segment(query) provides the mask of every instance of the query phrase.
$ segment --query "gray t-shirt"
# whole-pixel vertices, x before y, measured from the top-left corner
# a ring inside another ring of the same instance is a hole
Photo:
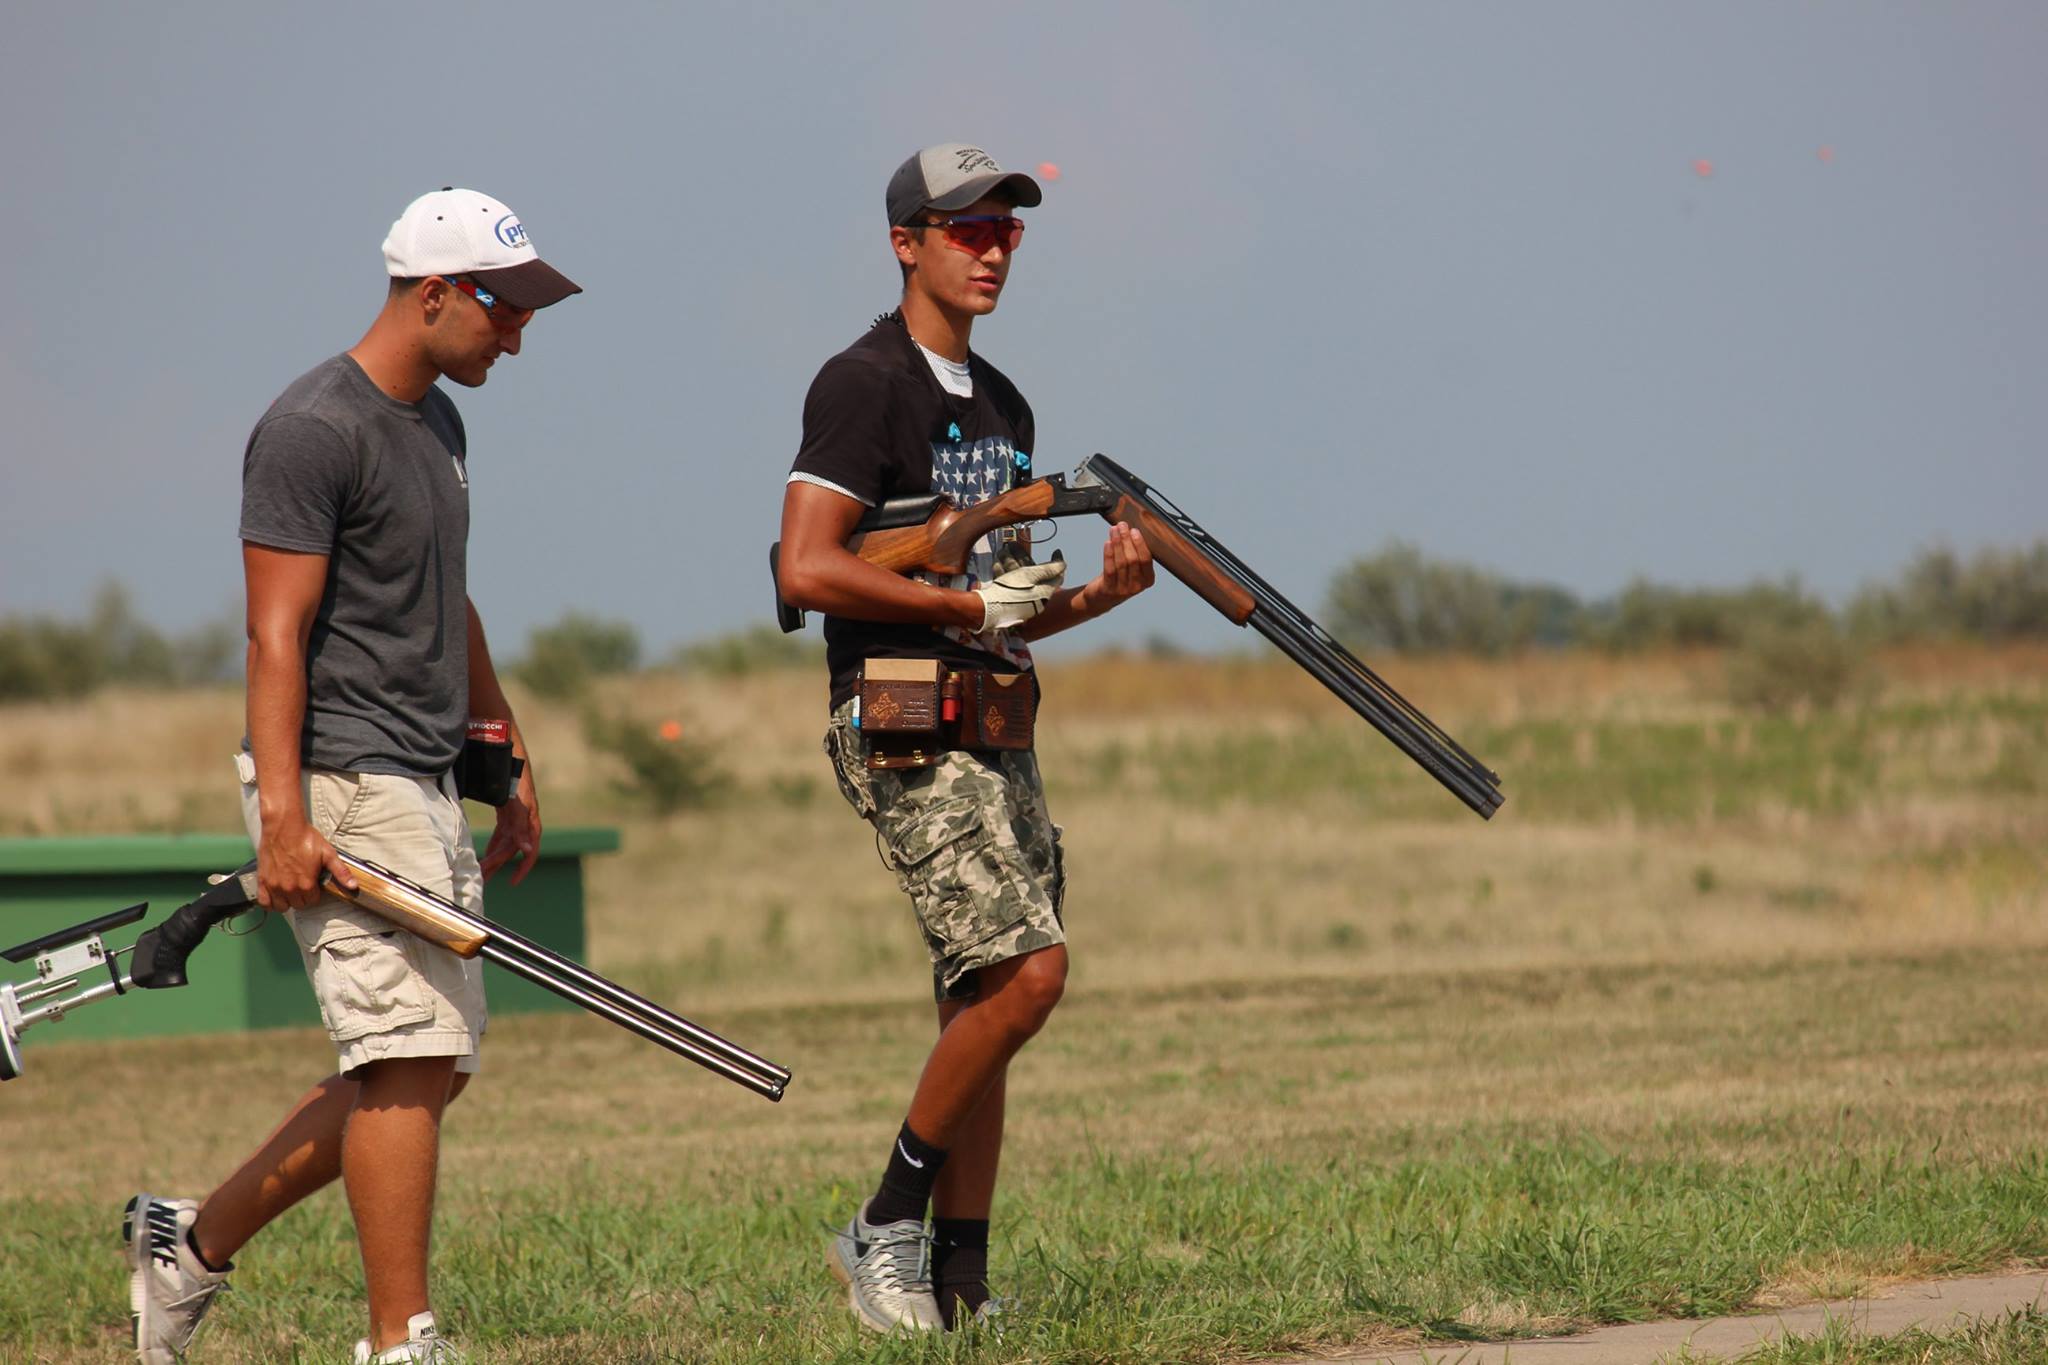
[[[416,405],[386,396],[346,354],[327,360],[291,384],[258,422],[245,449],[240,539],[267,547],[328,555],[327,580],[308,643],[308,690],[300,760],[311,768],[431,777],[453,766],[465,736],[468,697],[466,551],[469,516],[465,432],[452,401],[435,387]]]

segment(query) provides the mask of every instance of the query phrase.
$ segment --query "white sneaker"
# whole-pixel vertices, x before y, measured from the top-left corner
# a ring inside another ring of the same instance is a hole
[[[407,1323],[408,1339],[373,1355],[368,1338],[356,1342],[353,1358],[355,1365],[461,1365],[462,1357],[452,1344],[438,1333],[433,1313],[428,1311],[411,1316]]]
[[[178,1365],[218,1292],[225,1287],[228,1272],[207,1270],[191,1247],[187,1236],[199,1212],[196,1200],[162,1200],[146,1193],[133,1196],[125,1210],[122,1232],[131,1265],[131,1314],[134,1347],[140,1365]]]
[[[847,1227],[835,1233],[828,1262],[835,1275],[849,1287],[849,1304],[864,1326],[884,1334],[903,1327],[918,1331],[943,1331],[943,1322],[930,1279],[930,1238],[923,1220],[907,1220],[881,1225],[867,1223],[865,1202]]]

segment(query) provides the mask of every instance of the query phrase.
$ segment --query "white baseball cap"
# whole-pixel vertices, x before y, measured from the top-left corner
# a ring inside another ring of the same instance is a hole
[[[413,200],[394,223],[382,246],[390,277],[409,279],[445,275],[467,275],[517,309],[542,309],[583,290],[540,258],[516,215],[502,204],[473,190],[446,187]]]

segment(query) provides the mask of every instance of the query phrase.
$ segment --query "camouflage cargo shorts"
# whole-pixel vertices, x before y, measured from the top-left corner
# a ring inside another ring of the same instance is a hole
[[[941,1001],[973,997],[977,969],[1066,941],[1061,916],[1065,877],[1058,829],[1050,819],[1034,754],[1028,751],[975,753],[954,751],[932,768],[868,771],[864,740],[850,722],[851,702],[836,709],[824,740],[843,796],[876,829],[878,850],[911,900],[933,962],[935,997]]]

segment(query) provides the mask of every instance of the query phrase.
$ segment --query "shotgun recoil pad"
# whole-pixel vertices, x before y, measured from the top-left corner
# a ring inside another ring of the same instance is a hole
[[[132,985],[146,989],[168,989],[187,985],[186,960],[215,926],[256,904],[256,863],[253,859],[137,938],[130,963]]]

